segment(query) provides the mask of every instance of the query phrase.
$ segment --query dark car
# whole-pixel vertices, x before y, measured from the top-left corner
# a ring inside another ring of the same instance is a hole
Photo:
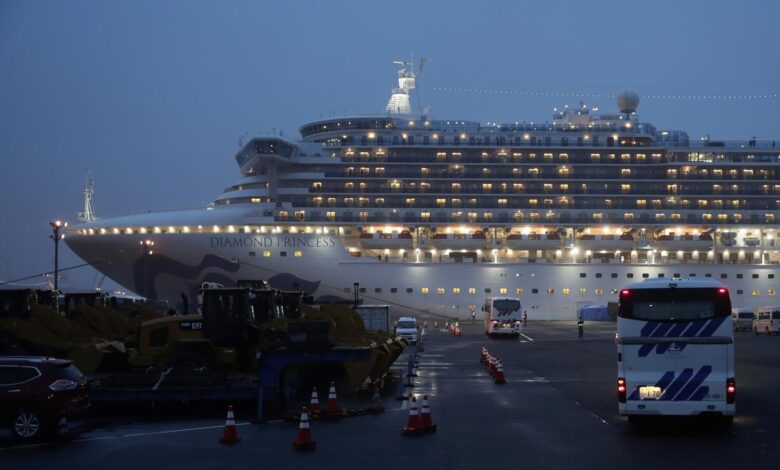
[[[21,440],[29,440],[37,438],[46,433],[55,431],[60,420],[82,413],[90,407],[86,379],[71,361],[46,357],[0,356],[0,425],[8,425],[14,437]]]

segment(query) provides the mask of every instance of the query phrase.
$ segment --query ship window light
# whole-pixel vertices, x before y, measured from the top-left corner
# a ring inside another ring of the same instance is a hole
[[[176,231],[175,227],[173,226],[169,226],[167,231],[169,232],[167,233],[175,233]]]
[[[437,294],[442,295],[446,294],[445,293],[445,288],[437,288]]]
[[[267,250],[264,250],[263,253],[263,257],[270,257],[271,255],[271,251]]]
[[[302,257],[302,251],[299,250],[294,252],[294,257]]]
[[[161,233],[161,231],[160,227],[155,226],[153,229],[153,231],[156,235],[157,234]]]
[[[214,225],[213,228],[213,232],[215,233],[219,233],[220,231],[220,227],[216,225]]]
[[[100,228],[100,234],[106,234],[106,229],[104,228]]]
[[[133,234],[133,229],[128,227],[125,231],[126,234]]]
[[[553,295],[555,291],[554,288],[548,288],[547,290],[547,294]]]
[[[202,225],[198,225],[198,227],[197,227],[199,231],[202,231],[203,230],[203,226]]]
[[[141,234],[145,234],[147,233],[147,229],[145,227],[141,227],[139,231]]]
[[[429,288],[427,287],[422,287],[420,290],[423,295],[427,295],[429,292]]]
[[[508,288],[504,287],[500,287],[502,288],[499,288],[499,293],[504,295],[508,294]]]
[[[187,226],[183,226],[182,229],[183,233],[190,233],[190,228]]]
[[[374,139],[376,137],[376,133],[374,132],[369,132],[368,134],[368,138],[370,139]]]

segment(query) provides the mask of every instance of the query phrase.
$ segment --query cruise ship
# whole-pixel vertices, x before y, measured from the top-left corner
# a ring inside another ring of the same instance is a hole
[[[599,113],[583,104],[556,110],[550,122],[483,123],[463,120],[443,120],[413,109],[411,97],[417,83],[412,63],[399,62],[397,84],[382,114],[324,119],[301,126],[299,140],[276,135],[253,137],[234,155],[242,177],[203,209],[153,212],[94,220],[68,227],[65,242],[81,258],[124,287],[146,297],[178,302],[183,294],[192,300],[203,282],[233,283],[239,279],[264,279],[277,288],[304,291],[319,301],[351,301],[357,294],[364,302],[392,304],[396,312],[470,319],[489,296],[519,297],[530,319],[575,319],[581,307],[616,302],[621,285],[649,278],[711,278],[728,284],[735,306],[753,307],[777,303],[778,237],[780,206],[779,151],[772,142],[749,141],[691,140],[684,131],[659,129],[637,117],[638,95],[627,90],[618,94],[615,113]]]

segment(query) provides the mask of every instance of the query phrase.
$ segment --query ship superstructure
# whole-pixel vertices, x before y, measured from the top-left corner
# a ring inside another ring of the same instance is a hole
[[[728,284],[737,307],[774,304],[780,249],[776,244],[780,206],[779,150],[770,142],[691,141],[684,131],[658,130],[635,114],[640,97],[629,91],[618,94],[618,112],[598,114],[581,102],[577,107],[556,110],[551,122],[486,123],[438,119],[423,113],[412,113],[410,94],[417,84],[409,63],[401,63],[397,87],[382,114],[325,119],[301,126],[299,141],[273,136],[251,138],[235,155],[242,177],[205,209],[107,218],[72,227],[65,241],[76,253],[122,285],[146,297],[178,298],[181,292],[191,295],[203,281],[229,282],[241,278],[262,278],[281,288],[304,290],[322,300],[352,299],[356,282],[361,297],[417,310],[465,318],[490,295],[519,295],[532,318],[575,318],[579,306],[615,301],[621,284],[648,277],[710,277]],[[155,255],[145,254],[141,248],[146,238],[155,241]]]

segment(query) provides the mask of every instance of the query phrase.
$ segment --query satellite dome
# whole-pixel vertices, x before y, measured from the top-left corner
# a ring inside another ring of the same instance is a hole
[[[618,107],[622,113],[631,114],[635,112],[640,100],[639,96],[636,92],[629,90],[624,90],[617,94],[617,101]]]

